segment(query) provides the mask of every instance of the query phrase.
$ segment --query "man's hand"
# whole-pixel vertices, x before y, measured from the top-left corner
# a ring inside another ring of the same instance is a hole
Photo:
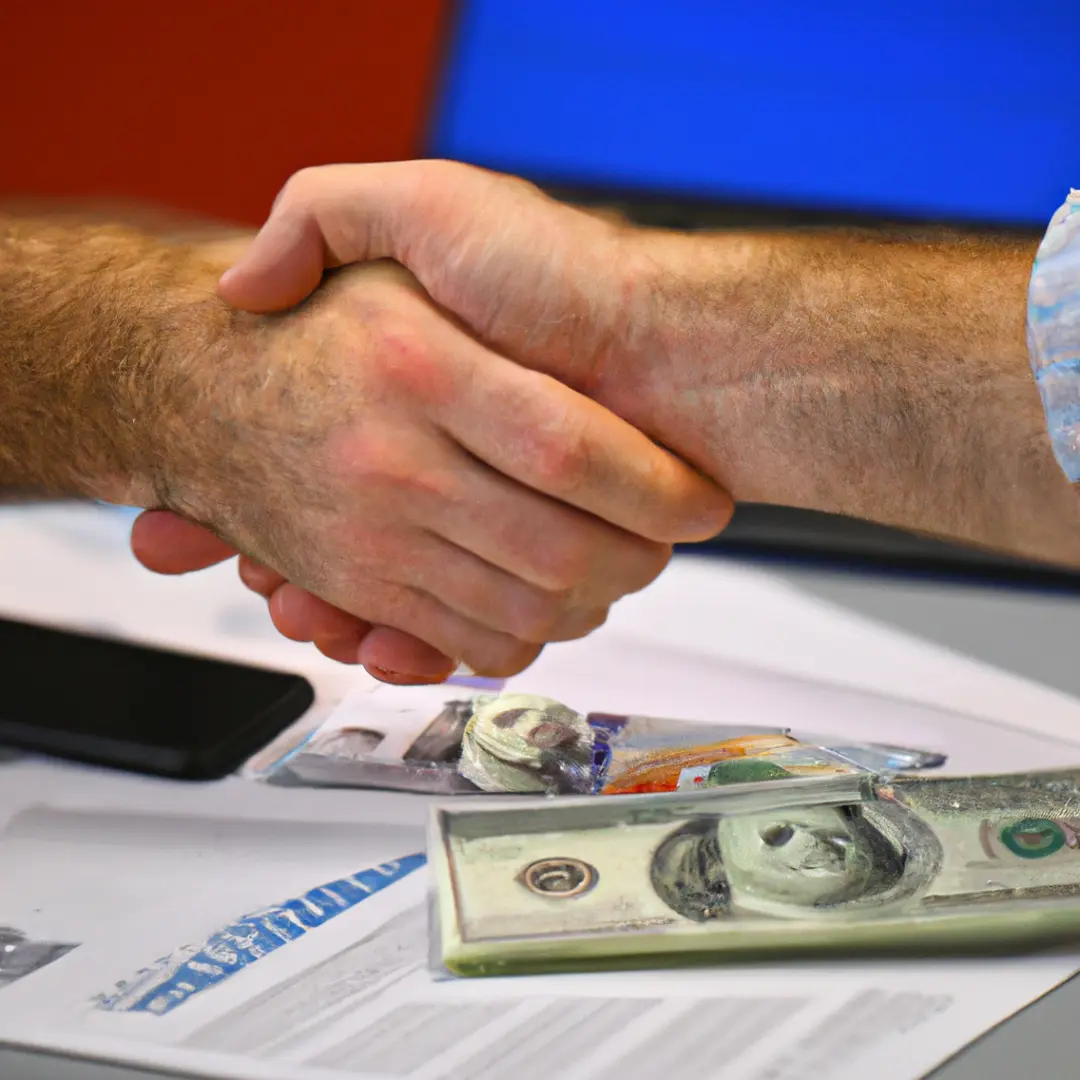
[[[281,311],[301,302],[319,286],[326,268],[388,256],[424,275],[425,289],[464,323],[470,332],[513,359],[596,396],[604,363],[632,334],[634,313],[621,277],[623,228],[611,217],[589,214],[553,201],[522,181],[447,162],[422,162],[379,166],[343,166],[304,171],[293,178],[276,201],[272,216],[243,259],[223,277],[219,290],[228,302],[252,312]],[[326,654],[338,660],[364,662],[378,677],[442,677],[449,659],[394,629],[354,619],[248,556],[239,565],[244,582],[267,598],[276,627],[289,638],[312,641]],[[184,573],[230,557],[236,552],[207,532],[167,514],[154,513],[139,519],[133,531],[133,549],[144,564],[158,572]],[[619,521],[628,531],[648,535],[656,529],[635,509],[636,494],[626,487],[616,498],[624,512]],[[718,532],[730,510],[714,490],[703,497],[702,512],[711,525],[699,535]],[[462,222],[475,219],[478,206],[485,214],[473,237],[461,233]],[[619,383],[620,397],[634,396],[634,385]]]
[[[606,360],[629,345],[635,322],[648,318],[635,291],[636,250],[625,242],[633,233],[615,221],[553,200],[525,181],[453,162],[420,161],[369,165],[341,165],[301,170],[281,190],[268,220],[238,264],[224,274],[218,291],[234,307],[253,312],[284,311],[316,290],[327,268],[385,258],[393,259],[410,270],[434,301],[462,321],[472,334],[507,357],[593,396],[604,396],[600,385]]]
[[[668,561],[671,542],[713,535],[731,512],[727,497],[623,421],[560,383],[495,355],[446,319],[405,271],[386,262],[342,271],[303,306],[282,316],[241,318],[212,363],[191,364],[180,406],[190,418],[190,433],[174,448],[160,486],[169,508],[207,527],[248,556],[244,575],[260,592],[274,591],[276,613],[287,622],[296,606],[314,603],[297,588],[280,589],[280,576],[342,610],[325,636],[339,654],[372,623],[404,632],[484,674],[511,674],[528,665],[544,643],[583,636],[602,622],[612,601],[649,583]],[[136,549],[146,547],[151,517],[136,534]]]
[[[298,642],[313,642],[324,655],[343,664],[364,664],[371,674],[383,681],[406,684],[444,681],[454,670],[456,662],[415,636],[391,627],[375,626],[342,610],[288,581],[283,575],[243,554],[238,559],[239,575],[244,584],[267,600],[269,613],[275,626],[285,636]],[[208,530],[170,511],[150,510],[139,516],[131,532],[134,555],[148,568],[163,574],[181,574],[203,569],[238,556],[236,549]]]
[[[241,261],[221,279],[220,292],[232,305],[260,312],[285,308],[317,288],[326,267],[387,256],[408,267],[433,299],[492,349],[585,393],[688,461],[741,501],[774,503],[837,512],[1039,558],[1080,565],[1080,504],[1054,462],[1024,350],[1024,312],[1034,241],[942,233],[919,238],[869,233],[672,234],[619,226],[553,201],[527,183],[453,163],[416,162],[304,170],[285,187],[263,229]],[[307,607],[309,636],[327,610]]]

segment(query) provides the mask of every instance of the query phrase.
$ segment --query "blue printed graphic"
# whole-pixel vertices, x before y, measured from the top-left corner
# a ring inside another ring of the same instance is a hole
[[[423,866],[426,860],[423,854],[412,854],[395,861],[373,867],[317,887],[298,897],[245,916],[215,933],[200,944],[182,948],[138,973],[132,980],[119,983],[114,992],[95,998],[97,1008],[115,1012],[141,1012],[164,1016],[191,997],[219,983],[268,954],[321,925]]]

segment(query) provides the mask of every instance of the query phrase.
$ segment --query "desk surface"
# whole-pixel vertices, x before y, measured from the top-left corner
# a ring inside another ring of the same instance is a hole
[[[873,576],[853,576],[800,569],[782,571],[789,581],[814,596],[1080,698],[1080,666],[1076,662],[1076,641],[1080,639],[1080,596],[1028,593]],[[979,1041],[936,1072],[933,1080],[988,1080],[1020,1076],[1034,1070],[1042,1080],[1074,1079],[1080,1070],[1069,1036],[1080,1008],[1080,981],[1077,977]],[[0,1048],[0,1076],[8,1080],[159,1080],[172,1074],[93,1064]]]

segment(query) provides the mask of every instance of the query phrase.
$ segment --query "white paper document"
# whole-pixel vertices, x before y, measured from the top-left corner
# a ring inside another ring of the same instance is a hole
[[[15,816],[0,841],[5,884],[0,921],[20,922],[28,940],[66,942],[70,951],[0,988],[0,1041],[213,1076],[244,1078],[462,1080],[632,1080],[690,1068],[701,1080],[863,1080],[913,1080],[1071,974],[1076,962],[1066,957],[981,961],[731,967],[661,972],[454,980],[432,974],[428,967],[426,873],[408,830],[354,830],[345,822],[234,822],[149,814],[135,823],[129,815],[37,808]]]
[[[696,970],[453,981],[429,973],[423,821],[427,801],[412,795],[283,788],[236,778],[197,787],[37,761],[0,760],[0,1041],[221,1077],[410,1080],[651,1080],[672,1070],[703,1080],[915,1080],[1075,972],[1077,957],[744,966]],[[678,559],[653,587],[617,605],[609,624],[584,642],[554,647],[509,686],[563,700],[576,709],[786,727],[829,738],[885,742],[945,753],[949,772],[1062,767],[1080,760],[1080,702],[813,600],[776,576],[727,564]],[[0,612],[299,671],[315,683],[321,705],[339,726],[368,727],[439,698],[445,689],[390,689],[274,635],[261,600],[243,591],[228,567],[178,580],[153,577],[136,567],[126,549],[126,521],[93,508],[44,507],[0,516],[0,556],[21,570],[0,583]],[[323,715],[313,713],[262,760],[295,745]]]

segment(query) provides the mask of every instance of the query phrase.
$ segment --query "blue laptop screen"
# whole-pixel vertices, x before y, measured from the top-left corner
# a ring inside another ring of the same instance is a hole
[[[440,102],[430,151],[551,182],[793,207],[1018,224],[1044,224],[1072,185],[1080,187],[1080,14],[1060,0],[935,0],[760,4],[691,0],[464,0]]]

